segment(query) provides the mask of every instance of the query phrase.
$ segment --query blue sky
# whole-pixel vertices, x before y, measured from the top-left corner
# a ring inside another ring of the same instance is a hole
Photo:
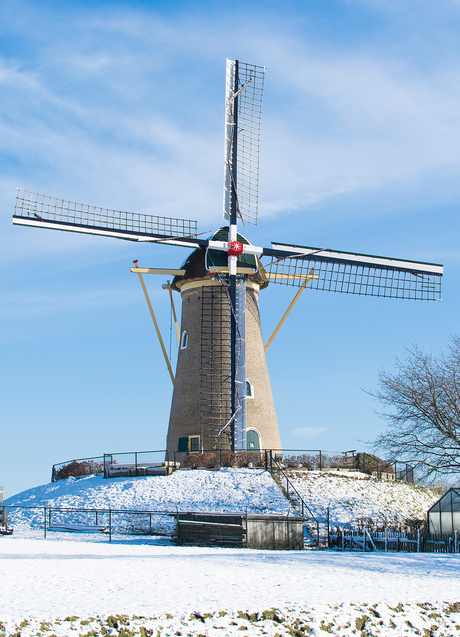
[[[196,219],[202,232],[221,226],[225,57],[266,66],[266,85],[262,123],[259,226],[250,228],[250,239],[261,246],[276,241],[445,263],[443,302],[419,303],[306,291],[267,354],[283,444],[287,448],[359,449],[378,434],[384,424],[373,411],[377,407],[363,389],[373,388],[379,368],[390,369],[409,342],[434,351],[458,328],[460,264],[458,247],[460,183],[460,3],[455,1],[365,0],[233,3],[232,11],[224,2],[29,2],[0,0],[0,240],[1,444],[0,480],[6,496],[48,480],[52,463],[106,452],[164,448],[172,388],[137,279],[128,271],[134,258],[147,267],[179,267],[188,251],[11,226],[16,187],[109,208]],[[263,329],[267,339],[294,294],[292,289],[272,285],[260,295]],[[147,283],[169,348],[170,316],[163,278],[149,278]]]

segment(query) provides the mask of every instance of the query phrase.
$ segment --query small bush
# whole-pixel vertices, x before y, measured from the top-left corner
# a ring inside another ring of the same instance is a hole
[[[263,454],[257,452],[243,451],[232,452],[230,451],[222,451],[221,455],[223,467],[259,467],[264,466],[265,461]]]
[[[195,454],[191,454],[186,457],[182,463],[182,466],[188,468],[196,468],[200,467],[209,468],[215,468],[218,463],[218,459],[214,453],[197,453]]]
[[[287,467],[292,468],[305,468],[309,470],[319,468],[319,455],[303,454],[295,456],[284,456],[284,463]]]
[[[73,461],[63,465],[54,473],[54,480],[56,481],[66,479],[70,477],[78,477],[96,474],[100,474],[104,472],[103,463],[92,460],[85,461]]]

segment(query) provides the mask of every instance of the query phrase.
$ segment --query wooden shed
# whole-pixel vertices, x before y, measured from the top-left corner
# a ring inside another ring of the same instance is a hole
[[[196,513],[179,513],[177,519],[177,544],[182,545],[215,546],[276,550],[302,550],[304,546],[304,519],[299,517],[263,515]]]

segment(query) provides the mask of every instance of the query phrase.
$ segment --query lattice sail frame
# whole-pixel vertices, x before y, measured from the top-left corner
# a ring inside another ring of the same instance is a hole
[[[258,219],[259,162],[261,119],[264,87],[265,67],[238,62],[238,87],[236,95],[234,91],[235,84],[236,62],[227,59],[226,88],[225,160],[224,175],[224,218],[230,220],[232,189],[232,178],[236,179],[237,205],[238,215],[243,221],[257,225]],[[237,123],[237,143],[236,162],[234,162],[232,143],[232,137],[235,115]],[[234,111],[234,96],[238,97],[236,115]],[[236,174],[232,175],[234,163],[236,163]]]
[[[425,300],[430,301],[441,300],[442,265],[405,261],[365,255],[341,253],[341,258],[325,257],[312,254],[305,256],[290,257],[275,259],[264,266],[270,282],[301,287],[308,275],[312,275],[307,286],[317,290],[362,295],[413,300]],[[395,265],[385,265],[379,261],[391,262]]]
[[[163,217],[113,210],[95,206],[73,202],[44,195],[23,189],[18,189],[13,222],[19,225],[28,225],[95,234],[103,234],[119,238],[137,240],[137,236],[158,237],[192,237],[197,235],[197,221]]]

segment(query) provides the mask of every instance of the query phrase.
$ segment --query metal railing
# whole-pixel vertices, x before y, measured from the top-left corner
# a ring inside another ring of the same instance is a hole
[[[33,528],[42,529],[45,539],[49,532],[102,533],[107,535],[110,542],[113,535],[149,535],[159,537],[174,538],[176,533],[178,510],[166,511],[107,508],[81,508],[48,506],[45,502],[44,506],[22,505],[5,505],[9,520],[8,527],[12,527],[24,523]],[[17,514],[23,510],[28,511],[26,519]]]
[[[451,553],[460,553],[460,544],[457,530],[452,534],[436,534],[424,533],[420,529],[414,532],[397,531],[388,527],[383,531],[371,531],[364,527],[357,529],[347,525],[329,529],[330,548],[342,551],[364,551],[406,552]]]
[[[307,450],[284,449],[250,450],[231,452],[230,450],[202,449],[198,451],[172,451],[163,449],[159,450],[105,453],[101,456],[75,459],[53,465],[51,480],[53,482],[70,477],[76,478],[93,474],[103,474],[105,478],[116,477],[132,477],[154,475],[167,475],[179,468],[199,468],[216,469],[222,467],[261,467],[268,469],[275,459],[288,469],[361,471],[369,475],[388,480],[414,482],[414,466],[393,460],[383,461],[366,453],[358,453],[354,450],[343,451],[311,449]]]

